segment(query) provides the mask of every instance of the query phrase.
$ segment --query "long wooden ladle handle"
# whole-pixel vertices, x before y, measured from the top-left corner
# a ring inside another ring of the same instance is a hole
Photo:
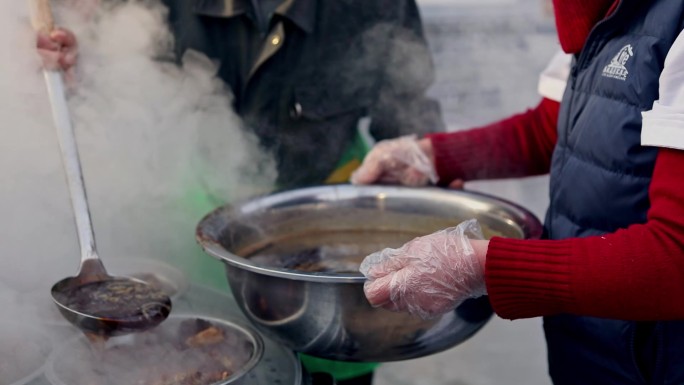
[[[51,32],[54,28],[54,22],[50,0],[29,0],[30,4],[32,25],[37,32],[47,33]]]

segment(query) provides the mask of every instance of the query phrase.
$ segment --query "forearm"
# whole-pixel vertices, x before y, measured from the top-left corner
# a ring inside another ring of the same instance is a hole
[[[617,319],[648,320],[684,319],[684,199],[682,192],[684,188],[684,151],[661,150],[654,172],[650,193],[651,203],[647,222],[602,236],[554,241],[529,241],[495,238],[489,243],[486,261],[486,279],[489,295],[495,310],[501,317],[513,319],[565,313]]]
[[[543,174],[548,172],[552,152],[557,138],[556,127],[558,116],[559,103],[548,99],[544,99],[537,107],[526,112],[484,127],[463,131],[433,134],[428,136],[431,142],[435,165],[442,185],[456,179],[471,180],[517,177]]]

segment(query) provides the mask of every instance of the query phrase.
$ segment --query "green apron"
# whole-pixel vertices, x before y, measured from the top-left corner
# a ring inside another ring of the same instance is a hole
[[[198,245],[193,245],[192,250],[187,250],[176,255],[182,260],[177,261],[177,266],[183,266],[188,278],[192,282],[196,282],[225,293],[231,292],[227,282],[224,263],[204,253]],[[207,193],[204,188],[201,187],[195,190],[188,190],[184,199],[185,204],[185,208],[190,209],[191,215],[198,215],[195,222],[198,223],[202,219],[200,215],[205,215],[219,207],[225,205],[227,201],[221,202],[217,201],[214,197]]]

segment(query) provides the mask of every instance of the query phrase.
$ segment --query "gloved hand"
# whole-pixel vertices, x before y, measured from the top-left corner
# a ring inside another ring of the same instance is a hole
[[[43,65],[49,69],[61,70],[69,76],[72,72],[77,60],[78,48],[76,37],[71,31],[64,29],[56,28],[48,34],[39,33],[37,37],[37,49],[43,61]]]
[[[382,307],[396,311],[406,311],[426,319],[435,317],[453,310],[467,299],[486,295],[486,288],[484,278],[484,262],[489,241],[484,241],[480,226],[476,220],[471,219],[456,226],[414,239],[398,249],[386,249],[367,256],[361,264],[360,270],[368,279],[364,286],[366,297],[374,307]]]
[[[387,140],[383,140],[377,143],[365,158],[361,166],[351,175],[351,184],[370,184],[375,183],[398,184],[409,186],[424,186],[429,182],[436,183],[438,179],[431,157],[431,145],[429,140],[418,141],[414,135]]]

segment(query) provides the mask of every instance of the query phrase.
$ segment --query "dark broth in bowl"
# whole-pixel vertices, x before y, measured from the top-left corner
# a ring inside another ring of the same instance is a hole
[[[370,254],[386,248],[397,248],[415,238],[426,234],[414,231],[407,231],[385,230],[380,229],[371,231],[364,230],[356,231],[325,231],[294,235],[271,241],[261,245],[256,251],[247,252],[247,258],[256,263],[265,266],[309,272],[341,274],[359,273],[359,267],[365,257]],[[483,235],[488,239],[499,234],[482,225]]]

